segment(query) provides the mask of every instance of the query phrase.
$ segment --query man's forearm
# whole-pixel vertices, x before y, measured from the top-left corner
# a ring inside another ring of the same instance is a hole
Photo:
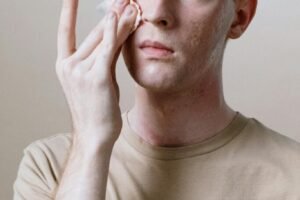
[[[113,145],[101,145],[93,150],[87,150],[80,147],[73,144],[68,161],[63,173],[61,181],[57,190],[56,196],[55,200],[104,200],[106,191],[107,179],[111,154],[112,152]]]

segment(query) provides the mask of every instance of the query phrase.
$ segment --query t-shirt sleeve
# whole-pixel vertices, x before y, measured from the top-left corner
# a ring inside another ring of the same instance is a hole
[[[14,188],[14,200],[50,200],[54,199],[56,187],[57,187],[57,179],[53,170],[51,166],[51,160],[47,157],[49,153],[44,151],[46,150],[42,147],[43,143],[36,141],[28,146],[24,151],[24,154],[19,166],[17,177],[14,183],[13,190]]]

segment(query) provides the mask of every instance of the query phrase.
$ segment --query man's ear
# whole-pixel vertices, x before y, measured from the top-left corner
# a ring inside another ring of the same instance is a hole
[[[240,37],[245,31],[252,20],[255,14],[257,6],[257,0],[235,0],[235,16],[231,26],[228,33],[228,38],[235,39]]]

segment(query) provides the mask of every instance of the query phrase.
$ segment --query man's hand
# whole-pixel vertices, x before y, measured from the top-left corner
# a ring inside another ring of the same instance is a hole
[[[95,145],[99,144],[108,143],[112,144],[118,138],[122,125],[121,114],[119,104],[119,88],[116,81],[115,72],[116,63],[119,56],[122,45],[129,35],[133,27],[137,13],[136,7],[128,4],[130,0],[117,0],[108,13],[91,32],[77,50],[76,47],[76,33],[75,35],[78,0],[64,0],[59,27],[58,36],[58,56],[56,66],[56,71],[66,97],[70,109],[73,125],[74,139],[78,142],[86,142],[86,147],[90,146],[92,141]]]
[[[105,196],[110,159],[114,143],[117,139],[120,133],[122,125],[122,121],[119,103],[119,91],[115,75],[115,69],[122,45],[130,33],[135,21],[137,11],[134,6],[128,5],[129,0],[125,0],[114,3],[110,11],[88,36],[76,51],[76,40],[75,31],[78,0],[63,0],[63,5],[59,27],[58,36],[58,56],[56,66],[56,71],[59,79],[64,91],[71,113],[73,125],[73,141],[69,156],[55,195],[56,200],[64,199],[77,200],[81,199],[90,200],[104,200]]]

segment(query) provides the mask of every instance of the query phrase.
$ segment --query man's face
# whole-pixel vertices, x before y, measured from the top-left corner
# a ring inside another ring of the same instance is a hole
[[[150,90],[170,92],[181,91],[193,87],[200,84],[204,77],[215,69],[220,70],[220,65],[227,37],[227,33],[231,25],[234,14],[234,0],[188,0],[178,1],[156,0],[136,0],[141,7],[144,20],[140,26],[128,39],[124,45],[123,54],[125,62],[131,75],[138,84]],[[171,48],[174,51],[166,56],[158,57],[149,54],[138,46],[145,40],[157,41]]]

